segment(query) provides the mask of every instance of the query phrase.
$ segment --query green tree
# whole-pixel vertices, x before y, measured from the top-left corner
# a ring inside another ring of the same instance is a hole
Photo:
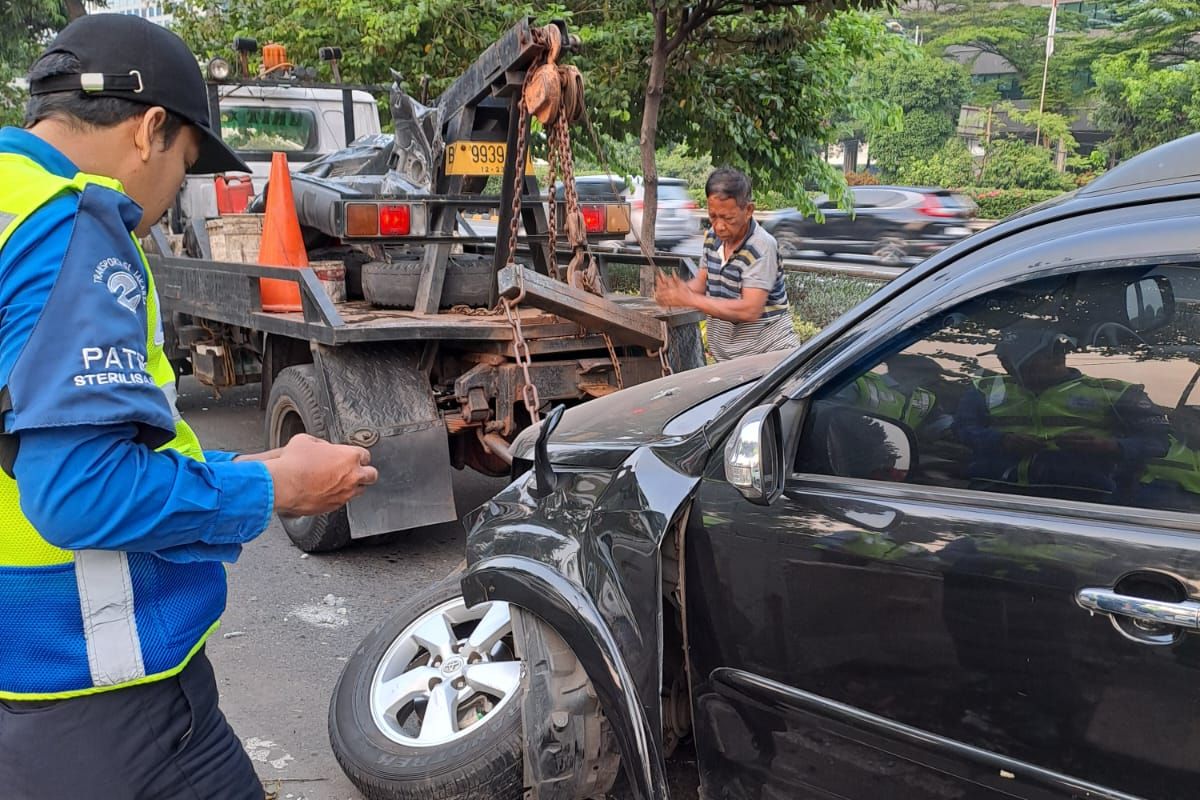
[[[904,114],[902,125],[899,129],[883,131],[872,138],[870,151],[872,159],[878,166],[886,180],[898,179],[908,166],[915,161],[923,160],[939,150],[954,132],[955,126],[948,116],[917,109]]]
[[[641,170],[647,184],[645,225],[652,231],[656,191],[655,154],[659,143],[687,145],[694,152],[710,152],[714,162],[745,167],[763,190],[809,182],[821,188],[836,188],[842,178],[819,157],[824,145],[838,133],[831,121],[850,108],[860,118],[881,101],[849,92],[851,78],[889,39],[879,19],[843,10],[878,5],[880,0],[834,0],[751,2],[728,0],[571,0],[551,7],[537,5],[538,19],[565,18],[583,41],[583,52],[571,58],[584,71],[589,119],[613,142],[638,132]],[[394,68],[413,92],[428,74],[428,95],[436,96],[518,17],[535,14],[534,3],[498,3],[473,9],[469,26],[463,22],[462,3],[449,0],[244,0],[224,10],[224,0],[202,0],[173,7],[179,32],[204,57],[224,53],[235,34],[288,44],[295,58],[311,64],[320,45],[342,45],[349,78],[366,82],[384,82]],[[590,137],[576,135],[576,142],[586,148]]]
[[[900,180],[909,185],[926,185],[948,187],[961,187],[974,185],[976,171],[973,157],[964,142],[955,136],[945,140],[941,148],[925,159],[914,159],[901,166],[898,176]]]
[[[940,149],[955,130],[960,107],[970,97],[971,87],[966,70],[956,63],[911,46],[889,50],[873,61],[864,73],[862,89],[901,109],[899,124],[887,123],[876,126],[868,132],[871,157],[887,179],[897,179],[906,165],[915,160],[924,160]]]
[[[0,29],[6,32],[0,38],[0,124],[20,124],[26,93],[15,81],[25,75],[30,65],[50,38],[70,20],[86,14],[83,0],[11,0],[0,3]]]
[[[995,188],[1048,189],[1061,190],[1071,188],[1072,183],[1055,169],[1050,150],[1015,138],[993,139],[988,148],[980,180],[982,185]]]
[[[1024,94],[1035,98],[1039,97],[1045,57],[1045,43],[1049,20],[1049,8],[1014,2],[998,3],[991,0],[960,0],[951,8],[943,8],[935,12],[922,9],[914,10],[904,16],[909,25],[920,25],[929,51],[940,54],[952,46],[970,47],[1003,58],[1015,69]],[[1085,18],[1080,14],[1060,8],[1056,23],[1055,56],[1050,63],[1046,98],[1047,108],[1054,110],[1065,108],[1075,97],[1076,72],[1079,66],[1069,55],[1084,39]]]
[[[1082,42],[1079,48],[1079,58],[1087,63],[1109,56],[1136,51],[1150,54],[1151,62],[1158,66],[1166,66],[1200,59],[1200,43],[1195,36],[1200,27],[1200,4],[1193,0],[1115,0],[1111,5],[1111,13],[1117,20],[1110,36],[1092,37]]]
[[[1194,61],[1176,64],[1166,68],[1154,68],[1150,54],[1144,50],[1103,58],[1097,63],[1095,74],[1098,105],[1095,118],[1099,124],[1113,133],[1104,146],[1110,163],[1132,156],[1146,149],[1196,131],[1200,126],[1200,62]]]

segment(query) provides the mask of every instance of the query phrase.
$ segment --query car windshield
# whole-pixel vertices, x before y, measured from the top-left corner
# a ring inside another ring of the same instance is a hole
[[[309,109],[275,107],[269,108],[240,106],[228,107],[222,106],[221,111],[221,138],[237,151],[248,152],[290,151],[294,152],[315,150],[317,142],[317,128],[315,115]]]
[[[688,193],[686,185],[682,184],[667,183],[659,185],[659,201],[685,202],[691,199]]]

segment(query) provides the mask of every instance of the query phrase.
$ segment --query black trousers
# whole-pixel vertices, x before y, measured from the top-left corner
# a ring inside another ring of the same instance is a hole
[[[263,800],[265,794],[248,756],[218,706],[218,691],[211,665],[202,649],[179,675],[153,683],[60,701],[0,702],[0,797],[10,800]]]

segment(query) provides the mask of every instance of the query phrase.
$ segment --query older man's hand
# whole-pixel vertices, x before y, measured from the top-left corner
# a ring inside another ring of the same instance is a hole
[[[660,272],[657,276],[655,298],[658,303],[665,307],[694,306],[693,298],[695,294],[684,281],[676,276]]]

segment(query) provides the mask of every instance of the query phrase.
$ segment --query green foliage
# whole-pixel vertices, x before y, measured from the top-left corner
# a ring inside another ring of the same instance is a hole
[[[923,185],[949,187],[968,185],[974,182],[976,171],[974,160],[966,145],[958,137],[951,137],[928,159],[912,159],[901,167],[899,177],[902,182],[909,185]]]
[[[1040,132],[1041,141],[1051,147],[1057,147],[1059,142],[1069,155],[1073,154],[1078,148],[1078,143],[1070,131],[1070,121],[1066,116],[1050,112],[1039,112],[1034,109],[1023,111],[1010,103],[1005,103],[1001,107],[1010,119]]]
[[[978,217],[984,219],[1003,219],[1017,212],[1060,195],[1060,190],[1005,189],[970,187],[955,189],[959,192],[972,198],[979,206]]]
[[[786,272],[785,284],[792,309],[794,327],[807,338],[862,301],[882,286],[881,282],[843,276],[795,272]]]
[[[1196,33],[1200,28],[1200,4],[1193,0],[1116,0],[1111,5],[1112,14],[1118,22],[1113,28],[1114,36],[1092,37],[1082,42],[1079,49],[1081,58],[1086,64],[1106,56],[1130,52],[1134,49],[1149,53],[1154,64],[1164,66],[1200,59],[1200,42],[1196,38]]]
[[[16,2],[0,2],[0,27],[5,33],[0,39],[0,125],[20,125],[23,115],[23,108],[28,95],[15,85],[15,79],[23,77],[43,47],[67,21],[63,0],[20,0]]]
[[[745,169],[755,181],[757,190],[777,190],[788,194],[807,184],[840,194],[841,174],[821,158],[824,145],[837,139],[837,130],[827,122],[843,114],[855,119],[877,116],[883,100],[851,91],[852,78],[863,64],[891,42],[879,19],[860,13],[841,13],[820,19],[794,7],[770,13],[759,12],[715,18],[694,44],[673,58],[666,76],[665,94],[672,100],[663,103],[659,117],[659,133],[666,140],[685,141],[694,152],[710,152],[714,164],[728,164]],[[643,96],[633,85],[629,102],[639,105]]]
[[[959,108],[971,94],[970,75],[962,66],[941,56],[920,49],[899,38],[896,43],[886,49],[866,67],[860,84],[861,90],[873,93],[898,106],[906,113],[916,110],[957,118]]]
[[[959,65],[906,44],[904,47],[894,47],[885,51],[868,65],[860,82],[861,90],[877,95],[901,111],[897,119],[873,128],[865,126],[870,143],[871,158],[888,181],[898,179],[906,166],[915,161],[923,161],[939,148],[954,131],[960,107],[970,96],[971,88],[967,72]]]
[[[953,133],[955,126],[950,116],[917,109],[903,114],[903,128],[893,131],[885,131],[875,136],[871,142],[871,156],[874,163],[878,165],[886,180],[897,179],[907,165],[927,158],[929,154],[938,150]]]
[[[999,188],[1045,189],[1063,190],[1072,186],[1069,180],[1055,169],[1051,153],[1048,149],[1017,139],[995,139],[989,145],[980,178],[982,184]]]
[[[949,46],[965,46],[1002,57],[1014,66],[1026,95],[1035,97],[1039,95],[1045,54],[1045,40],[1049,19],[1049,8],[1014,2],[997,3],[992,0],[956,0],[949,8],[944,7],[933,11],[915,11],[905,15],[907,25],[920,25],[931,52],[940,54]],[[1060,7],[1056,24],[1055,51],[1047,86],[1047,107],[1053,110],[1066,106],[1071,99],[1073,74],[1077,66],[1067,55],[1085,41],[1085,17]]]
[[[1104,147],[1111,161],[1121,160],[1149,148],[1200,129],[1200,62],[1191,61],[1166,68],[1157,68],[1148,51],[1141,50],[1103,58],[1096,65],[1096,93],[1099,104],[1096,114],[1097,122],[1114,133]]]
[[[235,34],[286,44],[294,61],[315,65],[318,46],[339,44],[344,50],[343,73],[348,81],[390,83],[390,69],[398,71],[407,90],[417,94],[423,76],[429,76],[428,97],[434,98],[516,20],[528,14],[540,22],[564,18],[584,43],[581,52],[570,57],[585,74],[588,117],[599,132],[611,170],[631,174],[642,171],[626,144],[637,134],[647,93],[647,65],[654,39],[654,12],[666,9],[674,26],[685,3],[669,0],[571,0],[550,6],[531,2],[502,2],[474,6],[466,23],[461,2],[451,0],[247,0],[190,0],[171,5],[178,31],[200,56],[226,55]],[[688,34],[671,54],[657,126],[661,142],[686,144],[690,153],[711,153],[712,163],[745,167],[762,189],[790,190],[800,179],[825,187],[840,186],[840,176],[819,157],[824,144],[836,138],[827,121],[844,111],[863,118],[881,104],[876,98],[850,93],[849,85],[859,66],[896,38],[886,34],[880,20],[861,13],[831,13],[854,7],[876,5],[876,0],[830,0],[807,8],[722,0],[707,4],[722,12]],[[574,138],[577,152],[599,162],[590,136],[579,130]]]

